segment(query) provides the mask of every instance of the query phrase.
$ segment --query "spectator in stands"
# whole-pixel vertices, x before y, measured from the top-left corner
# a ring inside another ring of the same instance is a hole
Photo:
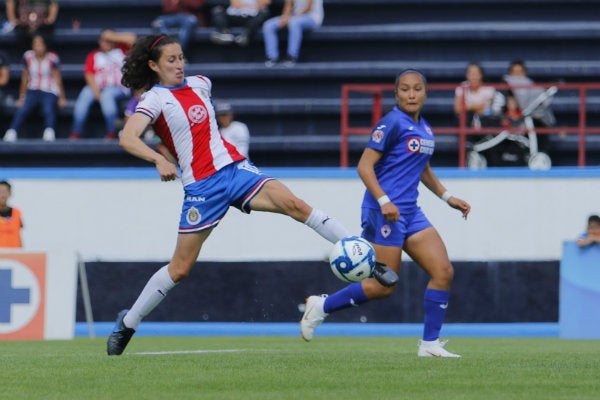
[[[136,111],[125,126],[119,143],[128,153],[154,164],[162,181],[172,181],[180,176],[176,165],[139,139],[148,124],[152,124],[156,132],[178,161],[185,195],[181,214],[176,248],[170,263],[160,268],[150,279],[131,308],[119,312],[116,323],[107,341],[107,355],[121,355],[141,321],[162,301],[171,289],[188,276],[196,262],[204,242],[220,222],[232,205],[246,213],[253,211],[273,212],[288,216],[308,226],[332,244],[351,233],[336,220],[312,207],[296,196],[282,183],[262,173],[231,145],[224,141],[218,131],[211,100],[212,83],[210,79],[202,75],[185,76],[185,56],[175,37],[152,35],[139,39],[128,55],[124,67],[123,83],[134,90],[149,90],[141,99]]]
[[[21,50],[24,51],[29,48],[34,35],[42,35],[49,47],[52,47],[52,42],[55,28],[55,24],[59,13],[59,6],[57,0],[6,0],[6,12],[9,22],[12,26]]]
[[[232,105],[227,102],[220,101],[215,103],[215,110],[220,132],[225,140],[235,146],[238,151],[247,158],[249,158],[249,150],[250,136],[248,127],[245,123],[235,120]]]
[[[466,79],[455,91],[454,110],[458,118],[463,111],[463,106],[467,117],[467,125],[475,128],[479,128],[483,126],[500,126],[500,116],[504,102],[504,96],[493,87],[484,84],[484,72],[482,67],[477,63],[471,63],[467,66],[465,75]]]
[[[418,186],[422,184],[466,219],[471,208],[467,202],[451,194],[438,178],[430,166],[430,161],[435,145],[435,138],[431,127],[424,119],[421,113],[427,97],[427,80],[419,70],[405,69],[398,74],[395,81],[396,106],[375,125],[369,141],[358,163],[357,171],[366,188],[362,204],[362,236],[373,245],[378,259],[386,264],[397,273],[401,271],[402,253],[408,254],[430,277],[424,295],[424,308],[425,318],[423,335],[418,346],[418,357],[461,357],[446,350],[439,337],[447,308],[454,271],[445,246],[440,236],[418,205]],[[301,334],[304,340],[309,341],[313,338],[315,328],[331,313],[390,296],[394,292],[394,287],[386,287],[373,279],[365,279],[360,282],[354,283],[328,296],[310,296],[307,301],[304,314],[301,320]]]
[[[545,91],[540,87],[526,87],[534,85],[534,81],[527,76],[527,69],[524,61],[520,60],[515,60],[510,63],[508,74],[503,77],[504,81],[511,86],[511,90],[520,108],[523,110],[540,95]],[[544,127],[551,127],[556,125],[556,119],[548,101],[548,103],[539,108],[531,115],[536,125]],[[549,135],[542,134],[537,137],[539,150],[547,152],[550,144]]]
[[[22,244],[21,231],[23,227],[22,214],[19,208],[12,207],[7,203],[12,194],[11,185],[8,181],[2,180],[0,183],[0,248],[21,248]]]
[[[506,102],[505,111],[503,115],[502,121],[502,125],[507,128],[518,126],[522,124],[522,112],[518,104],[514,95],[510,94],[506,96]]]
[[[578,238],[576,242],[577,246],[582,247],[600,243],[600,215],[589,215],[586,231]]]
[[[6,104],[6,100],[7,94],[5,93],[5,89],[9,83],[10,77],[10,64],[9,59],[7,53],[0,51],[0,115],[2,115]]]
[[[162,0],[162,4],[163,14],[156,18],[151,25],[157,33],[168,34],[170,29],[177,29],[177,34],[183,50],[187,49],[197,27],[204,26],[204,20],[202,12],[202,8],[204,4],[204,0]]]
[[[117,131],[116,122],[120,112],[119,103],[129,97],[130,91],[121,84],[122,73],[121,69],[126,53],[136,40],[136,34],[128,32],[116,32],[112,30],[104,30],[100,35],[98,48],[89,53],[85,61],[84,74],[86,84],[78,95],[74,108],[73,117],[73,124],[70,139],[76,140],[82,137],[84,126],[91,107],[95,102],[99,102],[106,126],[106,140],[117,139]]]
[[[321,26],[323,21],[324,15],[323,0],[285,0],[283,10],[281,15],[268,19],[263,25],[263,34],[265,46],[266,56],[265,66],[270,67],[274,66],[279,60],[279,52],[278,31],[287,28],[288,33],[287,46],[287,54],[283,61],[284,66],[293,66],[298,60],[304,32],[313,30]]]
[[[271,0],[230,0],[227,8],[220,5],[213,7],[211,11],[212,17],[212,22],[215,27],[215,31],[211,33],[210,40],[217,44],[228,44],[234,42],[241,46],[247,46],[251,40],[255,37],[256,33],[270,14],[269,7]],[[242,33],[234,37],[229,28],[233,26],[239,26],[243,27]]]
[[[45,40],[41,35],[35,35],[32,42],[32,49],[25,52],[23,56],[23,68],[21,80],[19,97],[16,103],[18,109],[12,120],[9,128],[4,135],[4,141],[13,142],[18,139],[18,131],[25,119],[39,106],[41,106],[44,119],[45,128],[42,137],[44,141],[55,141],[55,130],[57,105],[61,108],[66,105],[66,100],[60,68],[60,60],[57,54],[48,50]]]

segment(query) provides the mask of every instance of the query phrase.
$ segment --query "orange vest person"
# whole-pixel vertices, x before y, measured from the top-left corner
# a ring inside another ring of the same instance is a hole
[[[23,224],[21,211],[16,208],[8,206],[8,200],[11,195],[11,185],[6,181],[0,181],[0,248],[22,248],[21,231]]]

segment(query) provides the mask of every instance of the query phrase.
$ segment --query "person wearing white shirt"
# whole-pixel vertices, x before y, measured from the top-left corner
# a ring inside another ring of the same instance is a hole
[[[246,124],[242,122],[234,120],[233,108],[229,102],[217,102],[215,105],[215,109],[220,133],[225,140],[235,146],[239,153],[249,159],[249,153],[250,135],[249,130]]]

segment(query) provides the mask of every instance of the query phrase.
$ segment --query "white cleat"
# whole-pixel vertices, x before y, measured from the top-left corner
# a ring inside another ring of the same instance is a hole
[[[306,300],[305,311],[300,322],[301,328],[301,336],[306,341],[312,340],[316,327],[322,323],[328,315],[328,314],[324,312],[324,303],[327,295],[322,295],[318,296],[314,295],[315,296],[309,296]]]
[[[418,346],[418,357],[434,357],[455,358],[459,358],[462,356],[447,351],[444,347],[448,341],[441,341],[437,339],[433,341],[426,341],[420,340]]]

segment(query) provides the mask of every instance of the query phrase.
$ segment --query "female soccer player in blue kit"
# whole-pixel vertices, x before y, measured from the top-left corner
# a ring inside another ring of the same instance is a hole
[[[425,312],[423,337],[418,346],[418,357],[461,357],[444,349],[445,342],[438,340],[448,303],[449,292],[454,273],[443,241],[417,204],[419,181],[467,218],[471,207],[467,202],[450,194],[431,169],[429,161],[436,145],[431,127],[420,115],[426,96],[426,77],[416,69],[407,69],[398,74],[395,84],[395,95],[398,105],[381,119],[375,128],[358,164],[358,172],[367,189],[362,204],[362,236],[372,244],[379,260],[399,274],[402,252],[406,252],[430,277],[424,296],[424,308]],[[331,313],[372,300],[391,296],[395,287],[387,287],[370,278],[348,286],[332,295],[310,296],[307,300],[306,309],[301,322],[301,333],[304,340],[309,341],[313,338],[315,328]]]

